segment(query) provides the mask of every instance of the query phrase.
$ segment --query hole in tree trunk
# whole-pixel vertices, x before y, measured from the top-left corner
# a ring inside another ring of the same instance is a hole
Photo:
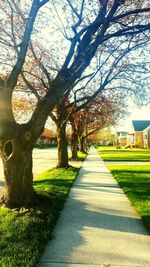
[[[13,148],[12,143],[11,141],[7,141],[9,142],[5,143],[4,150],[4,154],[7,159],[11,156],[13,152]]]

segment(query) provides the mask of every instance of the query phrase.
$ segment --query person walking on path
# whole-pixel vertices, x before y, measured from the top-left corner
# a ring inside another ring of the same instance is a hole
[[[83,266],[87,267],[94,266],[111,266],[150,267],[150,238],[141,221],[131,205],[129,201],[120,188],[100,157],[93,146],[91,148],[89,153],[83,164],[75,183],[71,190],[64,208],[54,230],[52,240],[49,241],[39,263],[39,267],[76,267]]]

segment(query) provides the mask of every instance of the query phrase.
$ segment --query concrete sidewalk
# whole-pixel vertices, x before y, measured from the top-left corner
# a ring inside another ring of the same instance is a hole
[[[53,239],[49,241],[41,259],[39,266],[42,267],[76,267],[83,266],[88,267],[101,266],[105,267],[112,266],[122,267],[120,266],[141,267],[150,266],[150,239],[139,218],[127,198],[119,187],[104,163],[100,158],[95,149],[91,148],[90,152],[83,164],[77,179],[69,195],[68,199],[59,219],[53,233]]]

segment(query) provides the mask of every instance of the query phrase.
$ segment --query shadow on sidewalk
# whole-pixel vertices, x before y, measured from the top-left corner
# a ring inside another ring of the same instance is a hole
[[[77,193],[73,191],[73,196],[66,205],[63,211],[63,221],[60,220],[56,227],[56,239],[50,241],[41,260],[41,264],[40,267],[51,266],[52,263],[63,262],[70,264],[74,261],[79,264],[82,262],[82,264],[93,264],[93,258],[94,260],[94,264],[103,263],[104,259],[109,262],[130,262],[130,266],[138,266],[134,263],[139,263],[139,266],[145,266],[146,259],[145,258],[145,241],[142,237],[147,235],[147,234],[142,224],[140,219],[126,216],[122,216],[112,213],[115,211],[111,209],[102,208],[98,210],[98,206],[93,208],[93,210],[86,205],[83,202],[76,199]],[[44,265],[49,261],[50,265]],[[148,242],[146,249],[149,250]],[[84,255],[85,251],[86,247],[86,256]],[[96,245],[92,245],[94,241]],[[70,265],[62,265],[66,267]],[[127,252],[130,249],[131,253]],[[143,256],[141,257],[141,252]]]
[[[89,159],[87,158],[81,169],[77,179],[69,195],[64,208],[53,233],[54,237],[48,244],[41,260],[41,267],[72,266],[71,263],[82,266],[97,264],[97,266],[101,266],[104,262],[108,262],[113,265],[118,266],[149,266],[150,258],[149,250],[150,244],[150,240],[148,234],[143,225],[140,218],[135,214],[126,197],[110,173],[105,166],[103,162],[97,160],[97,156],[95,156],[95,151],[91,149],[91,154]]]
[[[117,206],[117,201],[116,204],[116,210],[114,209],[99,208],[99,204],[98,202],[96,206],[91,204],[89,208],[89,206],[84,204],[84,196],[83,198],[83,202],[80,201],[75,198],[77,198],[79,193],[76,193],[76,191],[74,187],[73,193],[74,197],[70,200],[69,206],[71,205],[72,209],[72,213],[70,209],[69,210],[69,215],[71,215],[70,222],[67,223],[71,225],[71,224],[75,226],[75,232],[79,232],[85,227],[89,227],[105,229],[115,231],[133,233],[141,235],[147,235],[147,233],[142,223],[140,218],[136,218],[123,215],[124,216],[120,216],[117,212],[121,212]],[[112,193],[116,194],[117,193],[111,190],[110,190],[105,193],[101,193],[103,194],[103,199],[104,201],[105,197],[107,202],[108,194]],[[94,189],[90,187],[89,190],[87,187],[83,186],[85,191],[86,189],[87,191],[87,199],[88,197],[88,191],[90,191]],[[96,191],[103,191],[101,187]],[[96,194],[92,196],[96,198]],[[64,213],[67,213],[67,208],[66,206],[66,212]],[[79,218],[78,216],[79,213]]]

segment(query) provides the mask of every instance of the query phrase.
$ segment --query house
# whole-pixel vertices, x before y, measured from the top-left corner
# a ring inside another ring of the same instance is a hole
[[[132,123],[132,133],[129,134],[133,136],[133,139],[131,143],[131,145],[132,145],[138,148],[150,148],[150,120],[133,120]]]
[[[57,139],[56,135],[53,131],[46,128],[45,128],[43,132],[39,138],[38,137],[37,144],[40,145],[45,145],[49,144],[47,145],[52,145],[57,143]]]
[[[117,133],[118,145],[121,147],[125,147],[127,145],[128,141],[128,132],[124,131],[120,131],[118,132]]]
[[[143,134],[143,138],[144,148],[150,148],[150,125],[144,129]]]
[[[118,145],[121,147],[128,147],[145,148],[150,148],[150,120],[133,120],[132,123],[131,131],[129,132],[123,131],[117,132],[118,141]]]

